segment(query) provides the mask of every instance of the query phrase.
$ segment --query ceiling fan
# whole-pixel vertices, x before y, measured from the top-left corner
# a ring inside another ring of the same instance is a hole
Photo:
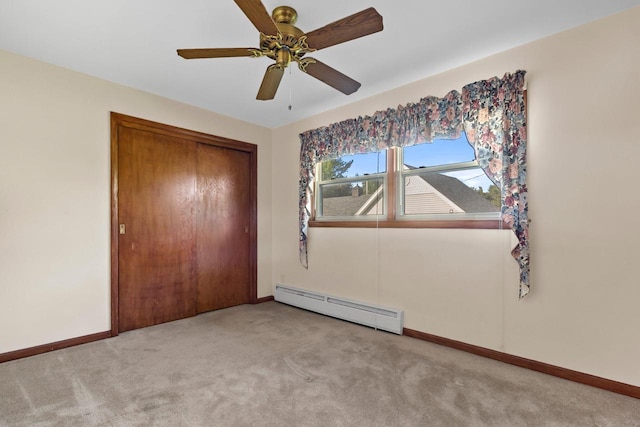
[[[234,0],[260,33],[260,48],[225,48],[177,49],[178,55],[186,59],[236,57],[260,57],[265,56],[275,60],[275,64],[270,65],[267,69],[256,98],[260,100],[270,100],[274,98],[286,67],[293,61],[297,63],[300,70],[316,78],[343,93],[348,95],[358,90],[361,84],[342,73],[315,59],[304,56],[309,53],[374,33],[383,30],[382,18],[373,7],[346,17],[310,32],[306,33],[294,26],[297,20],[297,13],[293,8],[286,6],[275,7],[271,17],[260,0]]]

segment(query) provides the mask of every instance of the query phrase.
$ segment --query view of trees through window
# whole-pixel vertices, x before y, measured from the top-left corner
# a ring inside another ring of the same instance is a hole
[[[353,160],[346,161],[340,158],[322,162],[321,169],[321,180],[332,180],[338,178],[346,178],[346,173],[353,164]],[[344,183],[329,186],[323,190],[323,197],[327,198],[336,197],[347,196],[351,195],[351,191],[352,183]]]
[[[350,196],[354,194],[354,189],[358,189],[358,195],[369,195],[374,193],[383,182],[378,179],[367,179],[365,178],[369,173],[361,174],[352,170],[352,166],[354,162],[353,156],[346,156],[341,158],[325,161],[321,163],[321,175],[320,179],[323,181],[329,181],[341,178],[360,177],[364,178],[362,181],[349,182],[338,184],[334,184],[324,187],[323,192],[323,197],[328,198]]]
[[[493,183],[489,185],[489,186],[486,192],[484,192],[482,186],[478,187],[477,192],[489,201],[492,205],[498,208],[502,207],[501,206],[501,198],[500,189]]]

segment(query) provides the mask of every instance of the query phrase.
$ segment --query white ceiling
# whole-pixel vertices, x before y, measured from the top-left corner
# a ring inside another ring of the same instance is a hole
[[[292,67],[286,72],[274,101],[256,101],[255,97],[266,67],[273,62],[267,58],[234,58],[185,60],[176,55],[177,48],[220,47],[258,47],[258,32],[232,0],[0,0],[0,48],[9,51],[170,98],[253,123],[273,128],[397,87],[539,38],[639,5],[640,0],[455,0],[426,1],[354,0],[291,1],[262,0],[268,11],[280,5],[293,6],[298,12],[298,28],[307,32],[371,6],[383,16],[384,31],[319,51],[311,55],[362,83],[360,91],[347,96]]]

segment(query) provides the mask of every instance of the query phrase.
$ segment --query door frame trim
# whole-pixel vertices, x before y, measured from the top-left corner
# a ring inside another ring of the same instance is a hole
[[[257,296],[257,155],[258,147],[254,144],[177,127],[130,116],[115,112],[111,112],[111,146],[110,150],[111,168],[111,306],[111,336],[117,336],[119,332],[119,280],[118,261],[119,251],[118,182],[118,152],[119,148],[118,131],[120,127],[136,129],[179,138],[204,144],[246,152],[250,155],[250,213],[249,236],[250,243],[249,256],[250,270],[249,303],[255,304],[260,302]]]

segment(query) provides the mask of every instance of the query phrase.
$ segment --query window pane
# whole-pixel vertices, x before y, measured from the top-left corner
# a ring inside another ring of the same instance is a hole
[[[322,162],[321,167],[321,175],[320,180],[325,181],[337,178],[346,178],[386,172],[386,151],[381,151],[376,153],[359,154],[346,156],[340,158]]]
[[[454,140],[436,139],[431,142],[403,148],[403,164],[412,169],[422,167],[427,167],[441,165],[467,162],[475,160],[475,154],[473,149],[468,142],[465,134],[463,133],[460,138]]]
[[[405,176],[403,180],[404,188],[403,206],[405,215],[420,214],[478,213],[485,212],[500,212],[500,191],[486,176],[480,168],[467,169],[447,172],[434,172]]]
[[[335,184],[325,184],[320,186],[320,216],[325,217],[337,217],[379,215],[384,214],[384,205],[383,182],[382,178],[354,182]]]

